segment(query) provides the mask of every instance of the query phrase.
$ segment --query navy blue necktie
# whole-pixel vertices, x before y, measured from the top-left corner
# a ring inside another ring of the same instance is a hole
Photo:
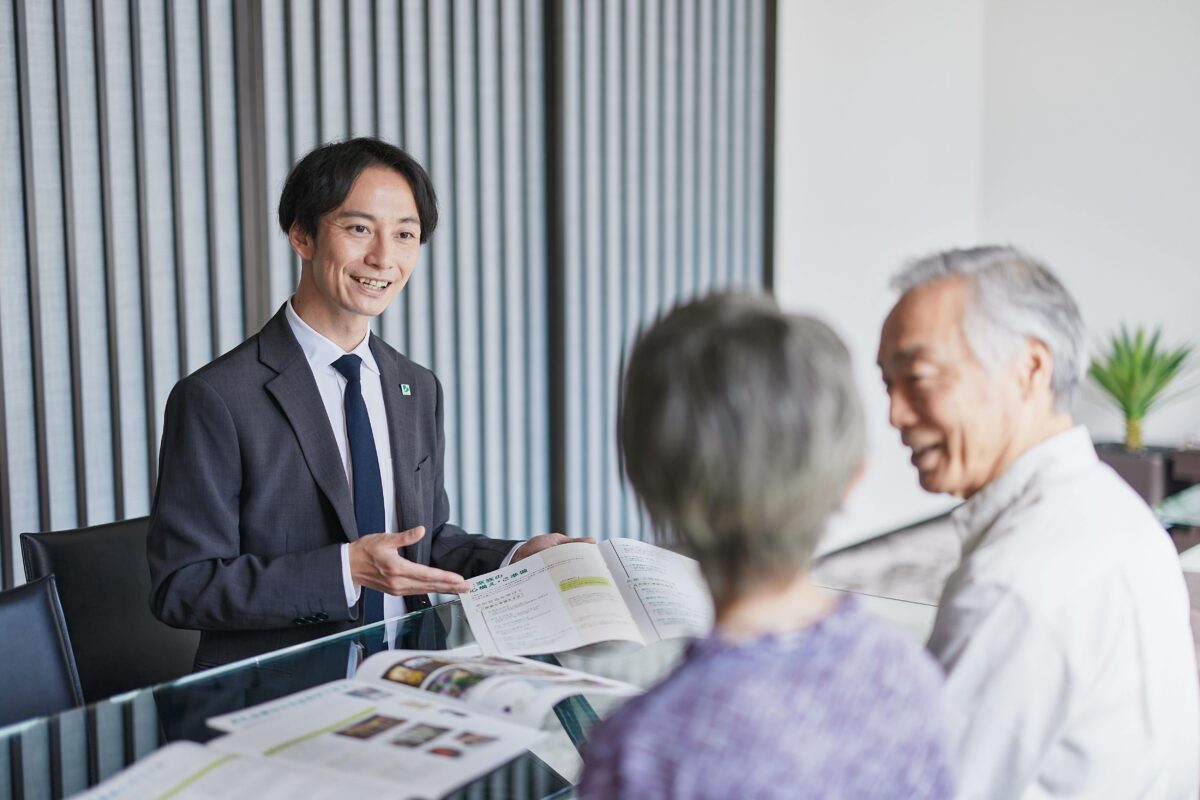
[[[363,396],[360,372],[362,361],[358,355],[346,354],[331,364],[347,379],[344,403],[353,478],[353,494],[356,522],[359,536],[385,531],[385,514],[379,463],[372,428]],[[379,591],[363,587],[364,625],[383,620],[383,595]]]

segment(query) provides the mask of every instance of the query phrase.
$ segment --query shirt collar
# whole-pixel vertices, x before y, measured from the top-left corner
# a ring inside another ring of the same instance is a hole
[[[285,313],[291,329],[314,373],[320,369],[331,368],[332,363],[347,353],[341,347],[309,326],[294,310],[291,298],[288,299]],[[379,369],[370,347],[370,331],[368,330],[362,341],[349,352],[360,357],[365,368],[378,375]]]
[[[1089,433],[1084,425],[1077,425],[1037,444],[1020,456],[999,476],[951,513],[951,517],[962,544],[963,557],[980,545],[985,534],[998,518],[1036,482],[1048,482],[1063,474],[1096,463],[1097,456]]]

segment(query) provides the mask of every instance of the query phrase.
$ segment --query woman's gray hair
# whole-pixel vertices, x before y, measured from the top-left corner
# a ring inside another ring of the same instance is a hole
[[[951,276],[964,276],[969,284],[968,300],[963,316],[963,330],[971,349],[987,370],[991,371],[1011,361],[1020,345],[1030,337],[1042,342],[1053,354],[1052,390],[1058,410],[1068,410],[1086,371],[1083,322],[1076,303],[1064,286],[1047,267],[1015,248],[1003,246],[985,246],[968,249],[952,249],[910,262],[891,282],[892,288],[904,294],[923,285]]]
[[[782,313],[768,296],[721,293],[678,307],[640,336],[631,353],[623,382],[618,435],[624,470],[657,531],[678,538],[687,552],[698,560],[715,597],[720,601],[738,597],[757,587],[787,582],[806,569],[828,516],[837,508],[863,461],[865,442],[863,415],[846,347],[828,326],[813,318]]]

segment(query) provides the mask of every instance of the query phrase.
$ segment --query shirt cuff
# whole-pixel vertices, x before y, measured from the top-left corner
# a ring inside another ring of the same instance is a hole
[[[503,568],[509,566],[516,552],[525,542],[518,542],[508,553],[498,568]]]
[[[342,544],[340,550],[343,584],[347,605],[347,607],[352,607],[357,604],[360,593],[360,587],[354,584],[351,575],[349,557],[349,544]]]

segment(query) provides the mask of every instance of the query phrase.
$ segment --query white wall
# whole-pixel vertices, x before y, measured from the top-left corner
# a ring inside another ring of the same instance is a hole
[[[896,434],[888,427],[886,400],[875,363],[878,329],[894,299],[886,281],[905,256],[976,239],[979,175],[982,3],[957,0],[902,2],[783,1],[778,10],[776,189],[776,293],[785,308],[814,313],[832,323],[853,351],[865,405],[870,447],[867,471],[823,542],[822,551],[937,513],[948,505],[945,499],[923,494]]]
[[[1200,342],[1200,3],[1195,0],[1054,0],[996,0],[988,3],[985,17],[983,133],[980,215],[980,240],[1016,243],[1045,260],[1073,291],[1096,343],[1121,323],[1163,325],[1167,340]],[[1189,433],[1200,433],[1200,395],[1150,414],[1145,424],[1146,441],[1178,446]],[[1120,440],[1124,421],[1090,383],[1074,411],[1098,439]]]
[[[1200,4],[1193,0],[1057,0],[1053,4],[1023,0],[782,0],[778,16],[776,199],[776,291],[784,307],[816,313],[835,325],[855,354],[869,420],[871,450],[867,474],[827,537],[823,551],[921,519],[954,502],[922,493],[886,416],[886,400],[873,362],[879,327],[894,297],[885,284],[904,259],[934,250],[989,241],[1012,242],[1045,259],[1073,289],[1093,330],[1107,331],[1120,319],[1168,326],[1170,338],[1200,340]],[[1165,410],[1146,424],[1149,439],[1175,443],[1200,424],[1200,399]],[[1078,414],[1101,438],[1119,434],[1120,418],[1086,396]]]

